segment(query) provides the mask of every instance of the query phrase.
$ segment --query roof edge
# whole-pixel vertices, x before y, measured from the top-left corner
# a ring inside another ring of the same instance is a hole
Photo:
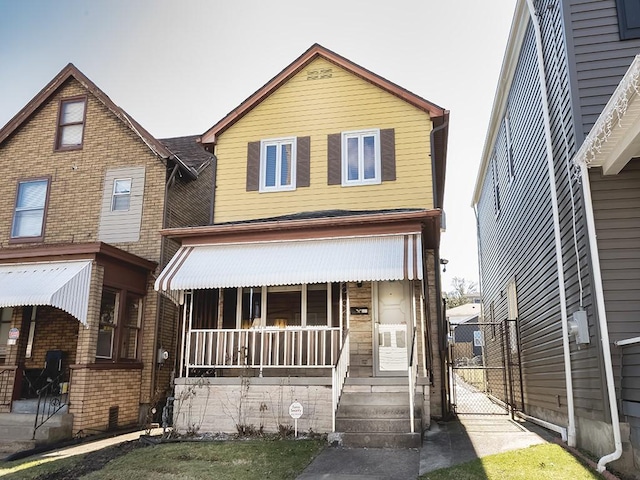
[[[373,84],[426,112],[432,117],[439,117],[445,115],[448,111],[371,71],[328,49],[319,44],[315,43],[301,55],[255,92],[246,99],[237,107],[202,135],[202,142],[206,144],[216,143],[217,136],[233,125],[282,85],[317,57],[321,57],[332,63]]]

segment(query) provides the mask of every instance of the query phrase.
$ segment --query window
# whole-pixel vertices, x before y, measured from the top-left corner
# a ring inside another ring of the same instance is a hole
[[[365,130],[367,131],[345,132],[342,133],[342,186],[354,185],[377,184],[381,182],[380,130]]]
[[[6,357],[8,349],[7,346],[7,340],[9,337],[9,331],[11,327],[11,323],[13,311],[13,308],[9,307],[7,308],[0,308],[0,358]]]
[[[492,178],[494,194],[494,211],[496,216],[498,216],[500,212],[501,208],[500,190],[498,173],[496,160],[494,155],[492,162]]]
[[[86,105],[86,98],[75,98],[77,99],[61,100],[56,145],[56,149],[73,149],[82,148]]]
[[[633,39],[640,38],[640,2],[637,0],[616,0],[617,11],[619,27],[619,35],[621,40]]]
[[[128,211],[130,207],[132,178],[126,179],[115,179],[113,185],[113,190],[111,206],[111,211]]]
[[[11,239],[19,238],[40,239],[43,237],[45,213],[47,201],[49,181],[48,179],[22,180],[18,184],[11,234]]]
[[[510,179],[512,181],[515,175],[515,171],[513,153],[513,149],[511,135],[511,128],[509,115],[506,115],[504,120],[506,141],[507,155],[508,167]]]
[[[284,139],[265,140],[261,141],[260,167],[260,192],[274,191],[293,190],[296,188],[296,138],[286,138]]]
[[[102,294],[96,354],[96,358],[115,360],[136,360],[138,355],[138,348],[142,314],[142,297],[127,292],[104,288]]]

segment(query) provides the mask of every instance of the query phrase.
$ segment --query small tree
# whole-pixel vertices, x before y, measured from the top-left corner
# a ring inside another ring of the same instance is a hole
[[[451,284],[453,288],[449,292],[444,292],[443,296],[446,301],[448,309],[468,303],[468,295],[477,293],[477,286],[476,282],[470,281],[460,277],[453,277]]]

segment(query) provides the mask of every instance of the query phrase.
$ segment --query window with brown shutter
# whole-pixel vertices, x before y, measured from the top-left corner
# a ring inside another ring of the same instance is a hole
[[[252,191],[269,192],[293,190],[299,187],[308,187],[310,183],[310,137],[292,137],[263,140],[248,143],[247,156],[247,166],[246,191]]]

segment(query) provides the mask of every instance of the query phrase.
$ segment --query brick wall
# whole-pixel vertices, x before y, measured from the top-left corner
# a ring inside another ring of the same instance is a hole
[[[76,364],[76,353],[78,334],[78,328],[84,328],[80,322],[72,316],[56,308],[55,307],[37,307],[34,339],[32,347],[31,357],[25,360],[25,368],[43,368],[45,359],[46,352],[52,350],[59,350],[63,351],[62,367],[64,371],[72,364]],[[22,333],[28,336],[28,330]]]
[[[429,331],[431,347],[431,363],[429,367],[433,374],[433,384],[430,391],[431,413],[433,417],[442,417],[444,413],[442,402],[442,394],[443,382],[441,365],[444,360],[441,353],[440,346],[440,338],[443,333],[440,328],[440,321],[437,308],[438,304],[441,300],[440,293],[436,286],[435,268],[438,268],[435,262],[435,257],[433,249],[425,251],[426,275],[426,287],[428,298],[427,302],[428,306],[427,319],[429,326]]]

